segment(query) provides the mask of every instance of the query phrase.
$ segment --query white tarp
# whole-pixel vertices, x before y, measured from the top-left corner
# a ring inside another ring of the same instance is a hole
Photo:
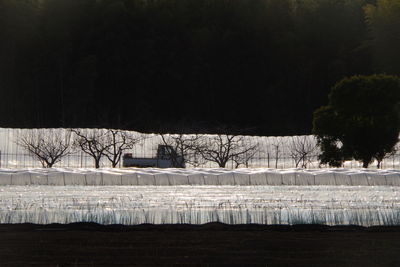
[[[0,169],[0,185],[88,185],[92,186],[101,185],[139,185],[143,186],[154,185],[161,186],[184,185],[240,185],[244,186],[251,185],[305,185],[335,185],[358,186],[377,186],[381,185],[394,186],[400,186],[400,170],[327,169],[319,169],[315,170],[301,169],[238,169],[234,170],[222,169],[160,169],[150,168],[114,169],[110,168],[98,169],[66,169],[58,168],[56,169],[23,169],[19,170],[13,169]]]
[[[0,223],[37,223],[41,224],[83,222],[94,222],[102,224],[124,224],[129,225],[146,223],[159,224],[174,224],[178,223],[201,224],[212,222],[219,222],[231,224],[302,224],[355,225],[369,226],[376,225],[400,225],[400,187],[390,186],[264,186],[241,186],[237,185],[201,186],[60,186],[33,185],[29,186],[0,186]]]

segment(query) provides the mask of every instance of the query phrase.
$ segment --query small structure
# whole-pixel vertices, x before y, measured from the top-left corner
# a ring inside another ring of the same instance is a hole
[[[176,152],[173,147],[166,145],[158,145],[157,152],[156,156],[152,158],[134,158],[131,153],[127,153],[123,155],[123,167],[137,167],[144,168],[148,167],[165,168],[185,168],[184,158]]]

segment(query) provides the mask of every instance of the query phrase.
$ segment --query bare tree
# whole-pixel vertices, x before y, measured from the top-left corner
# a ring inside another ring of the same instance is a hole
[[[224,134],[218,134],[214,136],[210,136],[207,138],[203,138],[203,142],[201,146],[199,146],[199,151],[202,156],[205,160],[217,163],[220,168],[225,168],[228,161],[235,161],[240,162],[240,164],[248,162],[254,155],[258,145],[249,145],[245,143],[244,136]]]
[[[126,131],[109,129],[106,132],[106,136],[105,140],[106,144],[105,147],[104,154],[111,163],[114,169],[119,163],[122,155],[125,150],[132,149],[135,145],[137,143],[142,140],[142,136],[134,136],[133,134]]]
[[[93,129],[88,129],[84,130],[78,129],[70,129],[75,134],[74,143],[74,147],[79,147],[82,151],[90,156],[94,159],[95,164],[95,168],[100,168],[100,161],[102,157],[106,154],[108,149],[112,146],[112,142],[111,144],[107,130]]]
[[[280,157],[281,153],[280,155],[281,150],[282,142],[278,136],[272,145],[274,152],[275,162],[275,166],[276,170],[278,168],[278,164]]]
[[[55,164],[61,161],[61,159],[71,153],[70,134],[68,131],[63,137],[59,132],[55,133],[54,130],[44,129],[35,129],[26,132],[19,137],[16,143],[24,149],[27,150],[30,155],[35,158],[41,163],[43,168],[51,168]]]
[[[160,134],[161,138],[165,147],[167,155],[172,162],[173,166],[178,167],[184,167],[186,163],[188,163],[195,167],[197,167],[205,163],[203,159],[200,154],[200,143],[202,139],[202,136],[197,134],[190,135],[180,134],[168,135]]]
[[[316,142],[312,142],[314,141],[309,138],[309,136],[293,136],[291,142],[289,145],[289,152],[292,159],[294,160],[296,168],[301,164],[302,169],[303,168],[307,168],[307,166],[311,161],[311,154],[315,151],[316,147]]]
[[[248,141],[247,142],[243,142],[242,147],[248,149],[242,154],[240,154],[231,159],[235,162],[235,168],[237,168],[241,165],[244,165],[247,169],[249,166],[249,162],[254,158],[255,154],[259,152],[259,144],[253,145]]]

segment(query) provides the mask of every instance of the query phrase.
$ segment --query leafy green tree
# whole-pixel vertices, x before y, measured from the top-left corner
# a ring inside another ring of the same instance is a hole
[[[322,151],[320,158],[321,164],[328,164],[332,166],[340,166],[344,160],[353,158],[362,162],[365,169],[375,159],[379,161],[383,155],[392,152],[398,140],[400,128],[400,80],[397,76],[379,75],[372,75],[370,76],[354,76],[341,80],[333,87],[329,96],[329,104],[318,109],[314,112],[313,125],[313,132],[317,137],[319,145]]]

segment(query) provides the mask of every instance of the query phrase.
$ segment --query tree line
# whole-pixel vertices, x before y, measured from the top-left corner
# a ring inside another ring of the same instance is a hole
[[[352,159],[363,162],[363,167],[367,168],[372,161],[376,160],[377,168],[381,168],[381,164],[384,159],[395,155],[398,151],[398,147],[400,127],[400,77],[385,75],[373,75],[369,76],[353,76],[342,80],[335,84],[329,96],[329,104],[318,109],[314,112],[313,123],[313,136],[293,136],[287,144],[288,154],[293,161],[296,167],[306,168],[314,160],[314,156],[318,156],[319,166],[342,167],[345,162]],[[14,142],[24,149],[34,158],[41,162],[42,166],[50,168],[61,161],[63,157],[80,151],[93,158],[95,167],[99,169],[101,160],[104,156],[109,160],[113,168],[118,167],[122,157],[132,158],[127,152],[146,139],[146,135],[121,130],[109,129],[78,129],[72,128],[67,130],[65,134],[56,133],[48,129],[31,129],[18,136]],[[199,134],[159,134],[160,138],[158,145],[157,154],[154,159],[168,159],[175,168],[184,168],[188,164],[194,167],[204,166],[207,162],[212,162],[224,169],[229,162],[236,168],[241,166],[248,167],[250,162],[263,150],[267,157],[268,162],[267,166],[270,167],[270,160],[275,160],[275,168],[278,168],[278,164],[284,144],[278,138],[266,148],[242,135],[228,134],[232,131],[226,127],[221,127],[218,134],[211,135]]]
[[[93,159],[95,169],[100,167],[101,158],[107,158],[113,168],[118,167],[126,152],[132,149],[147,137],[142,134],[138,135],[131,132],[113,129],[78,129],[72,128],[67,130],[65,135],[56,134],[52,131],[47,129],[34,129],[25,132],[17,137],[14,142],[29,153],[32,157],[40,162],[43,168],[51,168],[65,157],[79,151],[84,153]],[[209,136],[201,134],[191,135],[176,134],[174,135],[168,135],[160,134],[161,140],[159,144],[165,148],[163,157],[171,161],[173,167],[180,168],[184,167],[188,163],[194,167],[198,167],[208,162],[216,163],[220,168],[225,168],[228,162],[234,162],[237,169],[241,165],[248,167],[249,162],[259,150],[259,145],[248,142],[244,136],[225,134],[218,134],[213,136]],[[158,159],[160,155],[153,157]]]
[[[249,129],[246,134],[269,135],[311,134],[313,110],[328,103],[328,93],[335,82],[346,76],[377,73],[400,74],[400,68],[400,25],[400,0],[151,0],[0,0],[0,125],[4,127],[63,127],[67,128],[84,127],[131,129],[139,131],[176,132],[179,124],[192,125],[192,133],[201,128],[213,131],[222,124]]]

